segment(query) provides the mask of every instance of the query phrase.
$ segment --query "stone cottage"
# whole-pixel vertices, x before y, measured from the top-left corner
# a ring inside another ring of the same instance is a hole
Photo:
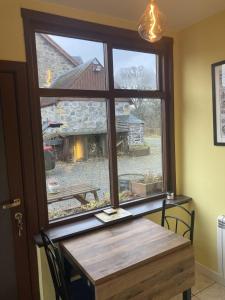
[[[107,132],[106,101],[99,99],[52,98],[41,98],[40,102],[43,128],[48,123],[55,123],[62,124],[57,128],[48,128],[43,134],[43,138],[46,145],[54,145],[58,153],[58,158],[67,161],[74,161],[85,160],[92,156],[107,156],[108,152],[107,145]],[[102,90],[106,89],[106,78],[104,66],[95,58],[84,63],[80,57],[72,57],[67,53],[46,34],[36,33],[36,40],[39,78],[39,86],[57,89],[75,89]],[[116,103],[117,148],[119,152],[128,153],[130,145],[140,145],[144,143],[144,122],[132,115],[130,111],[130,100],[124,100]]]

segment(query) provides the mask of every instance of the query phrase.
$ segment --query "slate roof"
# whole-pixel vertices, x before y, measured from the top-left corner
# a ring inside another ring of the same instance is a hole
[[[128,115],[124,115],[116,116],[116,121],[122,124],[144,124],[144,121],[141,120],[134,116],[135,115],[130,114]]]
[[[79,63],[79,64],[83,64],[83,60],[81,56],[73,56],[71,57]]]
[[[62,137],[81,135],[90,135],[103,134],[107,134],[107,133],[106,129],[102,128],[83,128],[78,131],[79,130],[66,130],[68,131],[59,130],[56,132],[46,132],[44,135],[44,139],[45,141],[56,137]],[[126,133],[129,131],[128,126],[122,127],[118,124],[116,122],[116,129],[117,133]]]
[[[51,84],[50,88],[61,89],[65,88],[65,87],[71,79],[74,81],[80,77],[83,72],[92,64],[96,64],[96,62],[101,65],[97,59],[95,58],[93,59],[91,59],[84,63],[77,66],[73,69],[64,74],[59,77]]]
[[[40,101],[40,105],[41,109],[43,107],[52,106],[50,105],[55,105],[58,101],[56,97],[41,97]]]
[[[65,130],[67,131],[62,130],[58,130],[58,133],[51,132],[49,133],[45,132],[44,139],[46,140],[52,138],[56,136],[61,136],[61,137],[77,135],[85,135],[102,134],[106,134],[106,129],[104,128],[83,128],[79,131],[75,130]],[[129,132],[129,125],[138,124],[144,124],[144,122],[136,117],[132,115],[122,115],[116,117],[116,129],[117,133],[124,133]]]

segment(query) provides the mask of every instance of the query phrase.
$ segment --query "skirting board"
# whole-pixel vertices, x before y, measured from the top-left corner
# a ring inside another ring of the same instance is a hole
[[[212,270],[197,262],[195,263],[196,269],[196,271],[205,275],[214,281],[224,286],[225,286],[225,278],[223,278],[223,276],[219,273]]]

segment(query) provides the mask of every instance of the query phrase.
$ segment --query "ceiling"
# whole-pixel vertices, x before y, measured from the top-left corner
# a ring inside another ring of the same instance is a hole
[[[225,0],[157,0],[161,11],[165,14],[167,18],[168,28],[171,30],[180,30],[193,24],[201,20],[218,12],[225,10]],[[145,8],[148,1],[146,0],[77,0],[42,0],[48,2],[55,3],[76,8],[82,10],[86,10],[97,13],[107,15],[111,17],[115,17],[130,20],[128,21],[138,22],[139,19]]]

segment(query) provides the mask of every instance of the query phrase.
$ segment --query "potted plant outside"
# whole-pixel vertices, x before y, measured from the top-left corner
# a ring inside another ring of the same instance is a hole
[[[161,192],[162,190],[163,184],[162,179],[162,175],[156,175],[149,173],[144,175],[144,179],[143,180],[133,181],[131,183],[131,189],[132,193],[136,195],[141,197],[145,197],[149,195],[154,193]]]

